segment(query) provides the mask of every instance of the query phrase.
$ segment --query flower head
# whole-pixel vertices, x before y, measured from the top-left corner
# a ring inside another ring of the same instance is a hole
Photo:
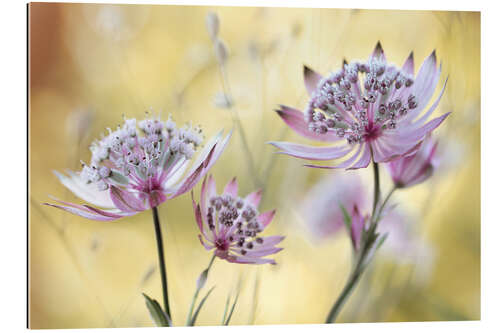
[[[55,172],[60,181],[77,196],[91,204],[106,208],[102,209],[92,207],[86,204],[80,205],[57,200],[60,204],[46,204],[89,219],[105,221],[110,221],[158,206],[165,201],[190,191],[208,171],[222,153],[229,139],[231,134],[222,139],[222,132],[208,142],[198,156],[195,162],[190,163],[203,141],[201,128],[188,125],[178,128],[170,117],[165,121],[151,117],[137,123],[136,119],[125,119],[124,124],[113,131],[108,128],[108,134],[92,144],[90,148],[92,155],[90,164],[82,163],[82,170],[78,173],[68,172],[69,176]],[[189,164],[193,166],[186,172]]]
[[[428,179],[433,173],[437,164],[436,152],[437,146],[437,141],[433,140],[429,137],[424,140],[420,148],[412,154],[392,161],[386,164],[388,170],[396,187],[403,188],[413,186],[421,183]]]
[[[252,192],[244,198],[238,196],[238,186],[236,178],[229,182],[221,195],[217,195],[215,179],[211,176],[203,181],[200,203],[196,203],[193,197],[193,206],[197,223],[201,233],[199,237],[201,244],[208,250],[215,249],[215,255],[232,263],[251,264],[276,264],[275,260],[263,257],[279,252],[282,248],[274,247],[283,240],[284,236],[273,236],[261,237],[260,233],[269,225],[275,214],[275,210],[259,213],[258,208],[261,197],[261,191]]]
[[[367,61],[344,62],[342,68],[324,77],[304,66],[304,80],[310,98],[304,113],[284,105],[276,112],[291,128],[304,137],[323,142],[343,142],[336,146],[316,147],[284,142],[270,142],[286,154],[307,160],[330,160],[345,157],[352,153],[348,159],[338,165],[325,168],[345,168],[354,169],[367,167],[372,159],[376,162],[386,162],[398,157],[410,154],[416,149],[425,136],[439,126],[449,113],[427,121],[438,105],[446,86],[446,82],[435,102],[424,112],[433,94],[440,77],[441,67],[436,68],[436,56],[435,51],[425,60],[419,71],[418,75],[414,78],[414,64],[412,52],[401,68],[388,64],[379,42]]]

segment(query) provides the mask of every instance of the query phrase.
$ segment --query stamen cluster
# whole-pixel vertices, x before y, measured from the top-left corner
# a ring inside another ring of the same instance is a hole
[[[410,111],[417,107],[417,98],[402,87],[410,88],[413,84],[413,77],[394,66],[385,63],[376,58],[372,58],[366,62],[354,62],[350,64],[344,63],[343,68],[328,75],[319,80],[316,89],[312,95],[304,113],[304,118],[310,131],[320,134],[324,134],[328,132],[334,132],[339,138],[345,138],[349,144],[360,143],[371,137],[378,130],[395,129],[397,121],[403,117]]]
[[[108,127],[109,134],[100,140],[93,143],[90,148],[92,153],[90,166],[82,162],[81,176],[88,184],[96,183],[100,190],[107,190],[111,184],[116,185],[130,184],[140,190],[147,192],[145,185],[159,181],[163,173],[178,162],[189,160],[203,141],[202,130],[197,126],[186,125],[178,129],[170,116],[167,121],[163,122],[158,119],[146,119],[139,122],[137,130],[136,119],[125,119],[124,124],[113,131]]]
[[[240,249],[239,252],[244,255],[254,247],[254,243],[263,244],[263,239],[257,236],[262,230],[261,226],[257,218],[259,214],[257,209],[240,197],[233,197],[229,195],[213,196],[210,200],[206,218],[207,223],[210,230],[214,231],[218,234],[222,234],[225,236],[215,240],[215,244],[218,250],[227,251],[230,245],[234,245]]]

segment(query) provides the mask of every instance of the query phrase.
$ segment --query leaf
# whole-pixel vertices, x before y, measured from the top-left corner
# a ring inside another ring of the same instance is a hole
[[[349,233],[351,228],[352,222],[351,218],[349,214],[345,208],[342,204],[339,204],[340,207],[342,211],[344,218],[344,222],[347,230]]]
[[[376,250],[378,250],[380,248],[387,238],[389,234],[387,233],[385,233],[380,239],[377,245],[376,246]]]
[[[224,311],[223,315],[223,319],[222,320],[221,325],[224,325],[225,321],[226,321],[226,317],[229,306],[230,298],[231,298],[231,294],[229,294],[227,298]]]
[[[206,300],[212,291],[214,290],[215,286],[210,289],[200,302],[188,326],[194,326],[195,323],[198,315],[200,311]]]
[[[228,325],[230,321],[235,308],[236,304],[238,300],[239,294],[239,290],[238,293],[237,293],[233,304],[232,305],[231,309],[227,318],[224,324],[226,326]]]
[[[157,327],[165,327],[172,326],[172,323],[170,319],[166,313],[164,312],[159,304],[156,300],[152,299],[147,295],[144,293],[142,293],[145,299],[147,308],[148,308],[151,317],[153,321]]]

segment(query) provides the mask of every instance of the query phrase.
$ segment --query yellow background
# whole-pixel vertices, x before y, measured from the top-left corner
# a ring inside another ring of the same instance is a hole
[[[258,174],[249,175],[248,162],[237,132],[212,172],[220,188],[235,175],[240,182],[240,196],[252,191],[254,176],[267,184],[261,211],[277,208],[278,213],[266,234],[285,234],[284,251],[274,256],[279,265],[254,266],[238,265],[216,260],[206,285],[216,287],[197,320],[200,325],[219,325],[228,293],[234,293],[240,280],[242,290],[231,324],[321,323],[346,280],[350,263],[349,241],[344,234],[323,243],[314,242],[296,209],[307,190],[330,171],[302,168],[302,161],[272,153],[276,150],[265,142],[272,140],[306,141],[293,134],[272,110],[282,103],[302,109],[308,99],[302,80],[303,63],[323,73],[339,68],[343,59],[366,59],[379,39],[390,62],[400,65],[414,49],[416,69],[434,48],[444,67],[440,85],[449,74],[448,87],[436,113],[454,112],[435,133],[445,142],[447,167],[425,184],[395,194],[394,199],[418,217],[418,235],[432,245],[435,254],[430,273],[421,281],[411,274],[421,265],[396,265],[397,261],[377,259],[339,317],[339,321],[377,321],[478,320],[480,316],[480,13],[465,12],[395,11],[358,10],[163,6],[117,6],[81,4],[30,4],[30,253],[30,327],[35,328],[110,327],[152,326],[141,292],[161,300],[161,290],[151,213],[146,212],[111,223],[89,221],[43,205],[52,196],[79,202],[57,180],[51,170],[79,169],[80,160],[89,161],[88,144],[108,127],[115,127],[124,116],[141,118],[150,107],[165,119],[170,112],[179,125],[190,120],[202,126],[206,137],[232,127],[230,112],[214,105],[214,95],[222,90],[210,40],[205,27],[205,16],[210,10],[219,14],[221,24],[220,35],[230,50],[227,71],[237,110],[249,141]],[[183,325],[198,275],[211,258],[199,243],[189,196],[184,195],[160,206],[160,215],[166,239],[166,257],[174,324]],[[76,119],[85,111],[92,115],[87,127]],[[387,191],[390,182],[383,168],[383,191]],[[362,171],[371,187],[371,170]]]

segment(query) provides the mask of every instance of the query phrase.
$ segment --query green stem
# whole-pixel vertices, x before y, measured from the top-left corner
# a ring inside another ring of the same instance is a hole
[[[376,237],[376,221],[374,218],[380,195],[380,180],[378,163],[373,162],[374,174],[374,193],[373,210],[371,215],[369,228],[362,239],[361,251],[356,256],[356,261],[352,271],[346,283],[339,296],[332,307],[326,319],[326,323],[334,323],[348,298],[357,284],[365,268],[365,260],[377,238]]]
[[[376,219],[374,220],[376,224],[380,220],[382,212],[386,205],[389,199],[398,187],[396,186],[394,186],[388,194],[382,203],[378,212]]]
[[[202,288],[204,284],[200,286],[198,284],[197,287],[192,299],[188,314],[186,321],[186,326],[189,326],[191,321],[192,315],[194,308],[194,306],[200,291]],[[211,259],[207,267],[201,274],[206,274],[206,277],[208,277],[208,273],[211,267],[212,266],[216,256],[214,254]]]
[[[379,168],[378,163],[373,162],[374,178],[374,196],[372,212],[372,219],[375,215],[375,214],[380,195],[380,183]]]
[[[165,262],[164,257],[163,243],[160,223],[158,213],[157,207],[153,207],[152,210],[156,237],[159,262],[161,278],[164,306],[164,310],[171,320],[172,319],[170,311],[168,296],[167,277]]]

